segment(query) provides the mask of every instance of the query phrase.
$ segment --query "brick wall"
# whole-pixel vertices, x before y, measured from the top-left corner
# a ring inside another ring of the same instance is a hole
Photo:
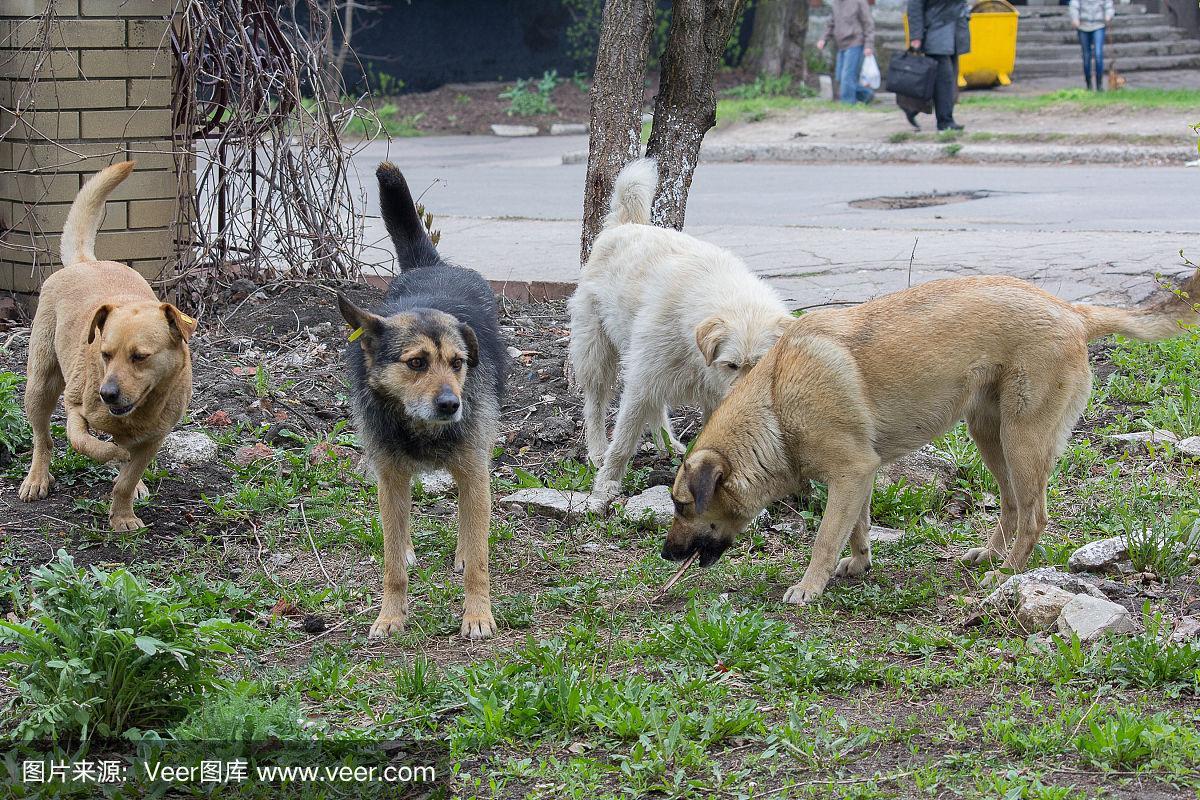
[[[139,167],[112,195],[96,246],[98,257],[126,262],[150,279],[171,274],[176,266],[177,197],[179,185],[171,142],[173,54],[170,47],[168,19],[175,0],[3,0],[0,4],[0,290],[33,293],[48,274],[58,267],[58,237],[70,203],[84,179],[110,163],[134,159]],[[51,50],[43,55],[36,81],[30,81],[38,60],[39,18],[49,2],[55,13],[50,33]]]

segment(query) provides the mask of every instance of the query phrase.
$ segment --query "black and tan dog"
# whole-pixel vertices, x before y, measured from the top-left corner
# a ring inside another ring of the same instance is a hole
[[[100,462],[124,462],[112,491],[110,523],[114,530],[131,530],[144,526],[133,510],[133,501],[149,494],[140,478],[164,438],[182,417],[192,394],[192,374],[188,342],[197,322],[157,298],[145,278],[124,264],[96,259],[94,244],[107,196],[133,171],[134,162],[114,164],[95,175],[82,187],[70,209],[61,239],[62,268],[43,282],[30,336],[25,409],[35,437],[31,467],[18,492],[24,502],[46,498],[53,481],[49,468],[54,449],[49,422],[60,395],[64,398],[69,443],[76,451]],[[108,433],[113,441],[100,441],[91,431]]]
[[[407,614],[408,566],[414,558],[410,534],[411,482],[415,473],[433,468],[448,468],[459,489],[459,533],[454,569],[464,571],[465,601],[461,635],[475,640],[495,633],[489,590],[488,543],[491,509],[490,482],[491,453],[497,435],[507,353],[498,328],[493,291],[478,273],[443,262],[418,216],[407,183],[397,168],[385,162],[377,170],[383,218],[397,252],[399,271],[376,314],[364,311],[339,294],[339,305],[356,341],[346,351],[354,384],[353,406],[363,442],[377,473],[384,546],[384,586],[381,610],[368,635],[374,638],[403,630]]]
[[[764,359],[736,386],[710,419],[678,473],[672,492],[677,513],[663,548],[664,559],[682,560],[697,552],[702,567],[715,562],[749,521],[769,503],[796,492],[808,478],[828,485],[828,503],[813,545],[811,561],[801,581],[787,590],[784,602],[805,604],[822,593],[833,574],[855,576],[870,567],[869,516],[873,481],[878,468],[923,446],[965,417],[970,433],[1001,490],[1000,522],[985,546],[971,549],[963,560],[976,565],[1003,559],[1002,569],[1020,572],[1046,525],[1046,487],[1051,472],[1088,400],[1091,384],[1087,341],[1114,333],[1145,340],[1167,338],[1182,332],[1180,323],[1199,324],[1200,271],[1184,284],[1181,296],[1169,295],[1150,309],[1131,311],[1067,303],[1023,281],[1002,276],[934,281],[848,309],[814,312],[794,322]],[[852,555],[837,561],[849,539]]]

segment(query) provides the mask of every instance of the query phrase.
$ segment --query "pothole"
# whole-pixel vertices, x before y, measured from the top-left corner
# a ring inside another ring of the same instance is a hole
[[[971,191],[969,192],[939,193],[931,193],[900,196],[883,196],[852,201],[848,204],[853,208],[876,210],[902,210],[960,203],[983,198],[989,196],[987,191]]]

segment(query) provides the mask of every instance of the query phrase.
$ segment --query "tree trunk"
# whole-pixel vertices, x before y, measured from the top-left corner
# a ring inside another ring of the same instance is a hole
[[[596,64],[590,95],[591,100],[589,155],[585,186],[581,252],[581,263],[586,262],[596,236],[600,230],[616,175],[625,164],[639,156],[641,145],[641,119],[649,45],[654,27],[655,0],[607,0],[603,12]]]
[[[805,38],[807,33],[809,10],[808,0],[758,0],[754,8],[753,26],[744,64],[756,73],[772,77],[779,77],[786,74],[802,81],[807,77],[806,62],[804,55]]]
[[[661,61],[660,88],[655,103],[652,131],[646,154],[658,160],[659,184],[652,210],[653,224],[683,229],[687,196],[698,159],[703,135],[716,123],[716,99],[713,80],[741,5],[741,0],[674,0],[667,44]]]

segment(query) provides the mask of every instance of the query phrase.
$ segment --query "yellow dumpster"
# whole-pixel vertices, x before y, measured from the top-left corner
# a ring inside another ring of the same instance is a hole
[[[1007,0],[980,0],[972,6],[969,24],[971,39],[971,51],[959,57],[959,70],[958,83],[959,87],[988,88],[997,85],[1009,85],[1015,64],[1019,12]],[[904,20],[905,42],[909,40],[908,19],[906,14]]]

